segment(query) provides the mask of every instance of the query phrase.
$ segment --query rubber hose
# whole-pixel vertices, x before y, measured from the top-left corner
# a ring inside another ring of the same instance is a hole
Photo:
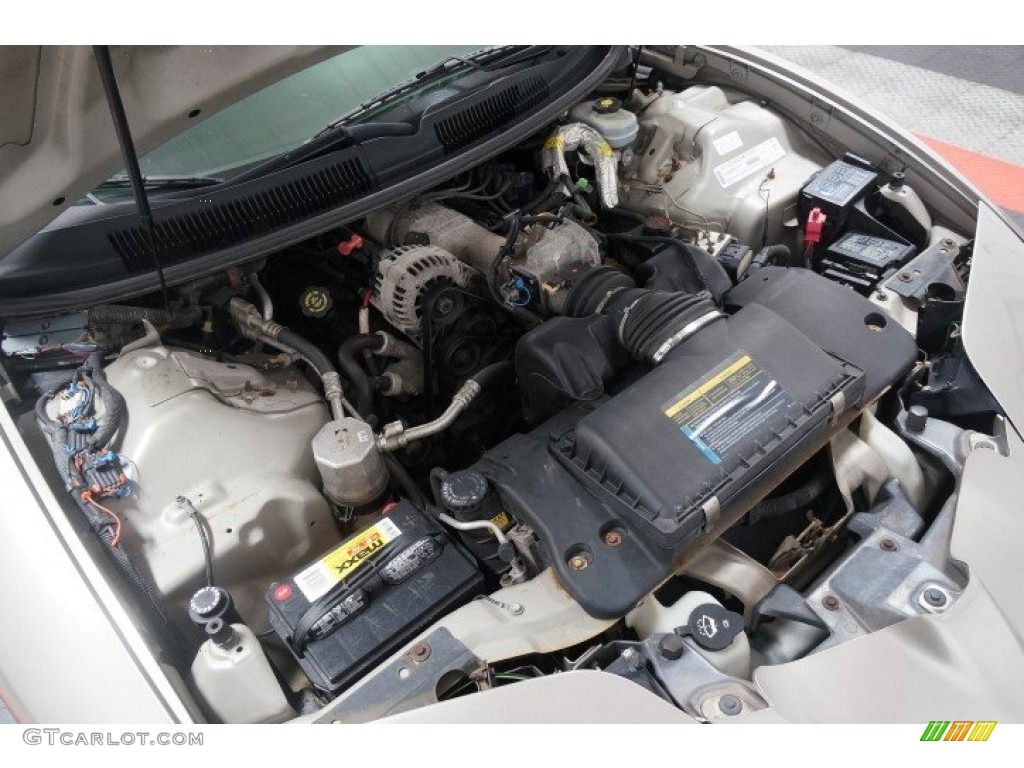
[[[660,348],[677,334],[685,330],[687,326],[705,316],[716,311],[716,306],[708,294],[665,293],[652,291],[635,300],[619,324],[619,339],[623,347],[638,361],[656,364],[661,361],[654,358]]]
[[[514,366],[512,361],[503,361],[488,365],[479,371],[470,378],[478,384],[483,390],[495,379],[511,374],[514,375]]]
[[[745,278],[762,267],[772,264],[786,266],[791,266],[792,255],[788,246],[781,244],[767,246],[761,249],[754,257],[744,273]]]
[[[383,347],[385,340],[383,336],[375,333],[369,334],[358,334],[350,337],[341,344],[337,356],[340,373],[348,380],[351,386],[351,399],[358,413],[367,418],[371,415],[373,404],[371,383],[367,373],[358,362],[358,358],[365,350],[378,351]]]
[[[336,372],[334,366],[328,357],[317,346],[298,334],[286,328],[282,329],[275,339],[294,350],[310,365],[321,379],[327,374]]]
[[[805,484],[793,491],[783,495],[763,500],[748,513],[746,524],[752,525],[785,515],[806,507],[819,497],[824,494],[828,487],[828,480],[822,476],[815,476]]]

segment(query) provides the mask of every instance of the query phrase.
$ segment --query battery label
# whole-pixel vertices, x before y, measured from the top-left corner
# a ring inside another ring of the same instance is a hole
[[[724,163],[714,168],[714,173],[722,188],[727,188],[741,181],[751,175],[763,169],[785,156],[785,150],[777,138],[773,137],[761,143]]]
[[[775,379],[757,365],[747,353],[741,351],[726,361],[695,387],[678,395],[663,406],[663,413],[679,426],[680,430],[712,464],[718,465],[732,447],[790,408],[795,402]]]
[[[390,519],[384,519],[356,535],[299,573],[294,578],[295,583],[309,602],[313,602],[323,596],[336,584],[354,573],[389,543],[400,536],[401,532],[397,525]]]

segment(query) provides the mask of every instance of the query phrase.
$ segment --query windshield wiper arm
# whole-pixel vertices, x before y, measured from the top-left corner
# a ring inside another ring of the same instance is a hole
[[[150,175],[142,178],[143,186],[151,188],[192,188],[208,186],[224,183],[225,179],[211,176],[194,176]],[[131,179],[127,177],[116,177],[105,181],[99,184],[97,189],[124,189],[131,188]]]

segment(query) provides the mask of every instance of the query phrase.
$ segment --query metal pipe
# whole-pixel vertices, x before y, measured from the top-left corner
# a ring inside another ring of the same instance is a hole
[[[460,521],[444,512],[438,512],[437,516],[440,521],[453,528],[460,531],[465,531],[485,529],[489,530],[495,537],[500,545],[508,543],[509,540],[499,526],[489,520]]]
[[[434,421],[406,429],[399,420],[386,425],[377,440],[379,449],[386,452],[392,452],[403,448],[412,442],[440,433],[453,423],[457,418],[472,402],[481,390],[480,384],[470,378],[457,391],[447,409]]]
[[[254,305],[238,297],[233,297],[229,304],[230,313],[237,327],[244,337],[261,342],[302,359],[315,370],[321,379],[325,398],[330,405],[333,416],[336,420],[345,416],[343,391],[340,381],[340,377],[326,356],[312,344],[300,336],[272,320],[263,318]]]
[[[251,273],[248,278],[249,283],[257,295],[259,296],[262,307],[262,316],[265,321],[273,321],[274,311],[274,307],[272,299],[268,292],[259,280],[255,273]]]

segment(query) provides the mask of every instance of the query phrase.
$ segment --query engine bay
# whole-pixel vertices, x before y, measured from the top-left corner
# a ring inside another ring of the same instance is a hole
[[[945,611],[965,587],[968,572],[944,548],[964,444],[998,444],[1000,410],[966,359],[959,333],[971,257],[971,239],[937,220],[906,177],[823,140],[764,101],[719,85],[690,84],[647,67],[608,83],[543,131],[456,178],[274,254],[170,289],[167,306],[157,294],[54,318],[11,321],[4,327],[3,366],[16,394],[7,401],[23,435],[68,511],[99,539],[147,625],[178,665],[202,713],[212,721],[365,720],[532,679],[593,668],[628,679],[700,720],[720,720],[766,707],[752,678],[757,667],[788,663],[914,616]]]

